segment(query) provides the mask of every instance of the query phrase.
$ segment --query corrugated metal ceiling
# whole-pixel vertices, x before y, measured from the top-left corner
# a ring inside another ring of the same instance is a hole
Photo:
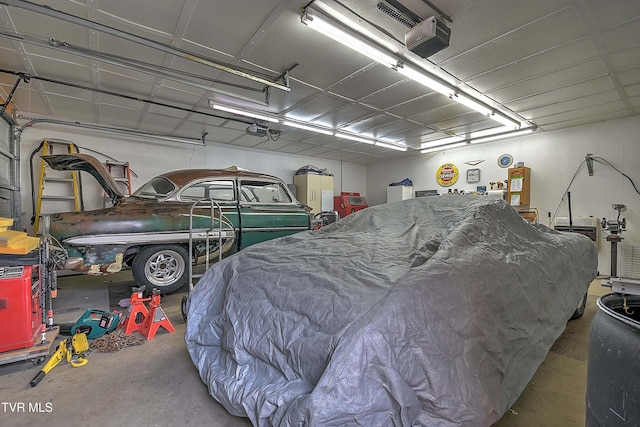
[[[58,11],[133,34],[274,79],[289,71],[290,93],[266,86],[160,50],[0,1],[0,75],[0,96],[6,98],[17,80],[14,71],[41,78],[19,83],[13,98],[16,114],[26,117],[51,117],[200,139],[205,132],[207,141],[365,164],[417,154],[421,142],[495,126],[494,122],[315,32],[300,22],[301,11],[309,2],[287,0],[235,1],[173,0],[51,0],[45,4]],[[450,46],[427,59],[435,68],[545,131],[638,114],[640,110],[640,3],[636,0],[448,0],[431,0],[431,4],[452,19]],[[254,108],[283,117],[310,121],[336,129],[406,142],[410,150],[401,152],[274,124],[271,128],[280,131],[277,141],[245,134],[246,123],[234,121],[232,115],[209,109],[209,99],[229,105]],[[407,29],[377,9],[378,0],[333,0],[399,41]],[[425,1],[402,0],[402,4],[424,18],[436,13]],[[118,64],[98,54],[117,55],[128,65]],[[143,71],[142,66],[156,70],[156,75]],[[76,87],[54,83],[48,80],[67,82]],[[99,89],[102,93],[88,91],[84,87]],[[128,100],[115,94],[128,94]]]

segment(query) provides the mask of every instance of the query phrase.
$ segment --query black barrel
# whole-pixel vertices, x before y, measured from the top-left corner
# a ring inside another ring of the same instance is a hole
[[[640,296],[615,294],[611,293],[600,297],[597,302],[599,309],[593,320],[590,332],[587,377],[586,412],[586,427],[640,426]]]

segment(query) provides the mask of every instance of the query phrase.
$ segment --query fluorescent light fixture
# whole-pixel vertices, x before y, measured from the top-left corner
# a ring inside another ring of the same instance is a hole
[[[325,129],[307,125],[299,123],[286,120],[285,120],[281,123],[286,126],[297,128],[314,132],[327,135],[332,135],[335,133],[331,130]]]
[[[510,128],[511,129],[517,129],[521,127],[521,123],[510,118],[499,113],[494,112],[490,117],[492,119]]]
[[[485,106],[473,99],[460,93],[455,93],[451,98],[455,101],[468,107],[484,115],[489,116],[491,115],[492,111],[491,109]]]
[[[457,93],[451,98],[454,100],[482,114],[487,116],[493,120],[506,126],[511,130],[520,128],[520,123],[498,112],[494,111],[472,98],[468,96]]]
[[[400,141],[388,138],[378,137],[380,138],[376,138],[376,141],[378,141],[391,144],[394,145],[406,146],[407,145],[403,142],[400,142]]]
[[[444,145],[455,142],[463,141],[466,138],[459,136],[452,136],[454,137],[450,137],[431,141],[427,142],[421,144],[421,149],[422,149]]]
[[[393,69],[408,78],[452,99],[453,100],[498,122],[509,127],[509,130],[521,128],[521,123],[503,114],[484,104],[477,98],[468,94],[460,93],[454,84],[450,82],[443,82],[427,69],[421,71],[405,64],[395,56],[387,53],[365,38],[361,38],[346,31],[333,24],[330,20],[335,19],[353,31],[359,32],[395,53],[399,52],[395,46],[391,45],[373,33],[360,22],[351,18],[329,6],[325,5],[323,1],[319,1],[318,7],[325,13],[329,14],[333,18],[326,18],[314,9],[305,8],[301,18],[302,22],[315,30],[389,68]]]
[[[380,141],[376,141],[374,145],[378,146],[395,150],[402,151],[407,151],[407,147],[406,146],[402,146],[391,144],[385,143]]]
[[[422,154],[426,154],[432,152],[440,151],[457,148],[467,145],[467,143],[465,142],[456,142],[458,143],[454,143],[446,145],[439,146],[421,150],[420,153]]]
[[[335,20],[356,31],[367,38],[381,45],[392,52],[399,52],[404,46],[403,44],[394,39],[390,38],[374,27],[354,14],[344,7],[330,0],[328,2],[320,0],[313,1],[313,8],[309,7],[304,10],[314,13],[321,12]]]
[[[351,140],[368,144],[374,144],[375,142],[374,140],[361,137],[349,134],[339,132],[335,132],[335,136],[341,138]]]
[[[255,118],[257,119],[275,123],[279,123],[280,119],[256,113],[238,109],[224,106],[216,104],[210,101],[210,107],[219,110],[231,113],[245,116]]]
[[[381,50],[337,27],[314,13],[313,16],[308,12],[302,15],[302,22],[311,28],[356,51],[389,68],[395,67],[399,61],[394,57],[385,53]]]
[[[502,127],[499,127],[487,129],[480,131],[472,132],[469,136],[469,138],[473,139],[492,135],[513,131],[513,129],[509,127],[504,126],[500,126]]]
[[[405,65],[396,69],[401,74],[427,87],[446,96],[451,97],[455,91],[451,88],[443,84],[423,73],[415,69]]]
[[[493,141],[508,138],[515,137],[534,132],[536,128],[529,128],[523,130],[495,135],[477,139],[472,139],[469,143],[476,144]]]

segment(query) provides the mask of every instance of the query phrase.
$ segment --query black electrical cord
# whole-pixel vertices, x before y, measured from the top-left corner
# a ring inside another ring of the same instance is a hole
[[[609,166],[626,178],[630,182],[636,193],[640,195],[640,192],[634,181],[628,175],[621,171],[616,167],[608,161],[606,159],[599,157],[592,157],[593,159],[598,160],[603,163]]]
[[[269,129],[268,131],[267,129],[267,135],[269,139],[275,142],[276,141],[278,141],[281,134],[281,132],[279,131]]]
[[[28,76],[31,79],[43,81],[83,90],[117,97],[140,102],[164,107],[197,114],[220,119],[239,122],[251,125],[254,121],[242,119],[233,116],[231,117],[227,117],[198,110],[192,108],[188,108],[161,102],[155,101],[125,94],[107,90],[94,88],[78,84],[42,77],[30,75],[20,72],[2,69],[0,69],[0,73],[10,74],[22,77]]]
[[[610,167],[623,176],[628,179],[634,189],[636,193],[640,195],[640,191],[635,183],[632,178],[620,170],[611,163],[605,159],[601,157],[591,156],[590,158],[595,160]],[[581,161],[573,175],[563,195],[553,216],[550,220],[552,224],[559,211],[563,201],[570,189],[576,177],[582,166],[586,164],[586,159]]]
[[[551,226],[557,215],[559,211],[563,201],[564,200],[572,185],[578,173],[582,167],[586,162],[586,160],[582,160],[578,166],[561,198],[559,203],[553,215],[550,219],[550,223],[549,226]]]

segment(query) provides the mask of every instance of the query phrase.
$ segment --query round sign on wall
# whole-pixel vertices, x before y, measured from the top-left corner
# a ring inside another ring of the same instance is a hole
[[[513,157],[509,154],[504,154],[500,156],[499,155],[497,162],[499,166],[503,168],[507,168],[512,165],[513,161]]]
[[[459,175],[458,168],[454,164],[450,163],[445,163],[439,167],[436,173],[436,179],[439,185],[444,187],[448,187],[453,185],[457,182]]]

